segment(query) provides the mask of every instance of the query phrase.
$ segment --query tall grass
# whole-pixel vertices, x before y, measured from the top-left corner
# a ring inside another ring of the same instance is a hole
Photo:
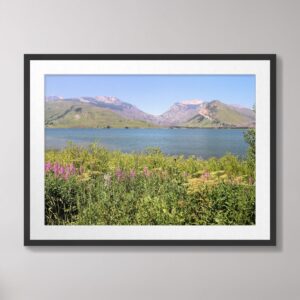
[[[45,168],[45,223],[49,225],[165,225],[219,225],[250,225],[255,223],[255,184],[253,167],[248,160],[242,160],[230,154],[218,159],[199,160],[195,157],[171,156],[164,155],[158,148],[149,148],[143,153],[132,153],[128,154],[117,151],[110,151],[98,145],[94,144],[85,149],[71,144],[61,151],[46,151]]]

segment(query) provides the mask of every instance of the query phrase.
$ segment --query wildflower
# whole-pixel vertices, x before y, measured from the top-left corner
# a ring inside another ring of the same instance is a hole
[[[70,174],[75,174],[76,173],[76,169],[73,163],[72,162],[69,166],[69,170]]]
[[[202,174],[201,178],[204,180],[208,180],[210,177],[210,173],[208,172],[206,172]]]
[[[47,162],[45,165],[45,172],[49,172],[51,169],[51,162]]]
[[[59,166],[58,173],[59,175],[63,175],[65,172],[65,168],[63,166]]]
[[[56,162],[55,162],[52,167],[52,171],[54,172],[55,176],[58,176],[59,174],[59,168],[60,168],[58,163]]]
[[[117,180],[121,180],[123,177],[123,173],[121,169],[119,167],[117,170],[116,168],[115,175],[117,179]]]
[[[143,170],[144,175],[147,177],[149,177],[151,174],[147,166],[145,166]]]
[[[62,178],[66,180],[72,175],[74,175],[76,174],[76,170],[75,166],[71,163],[71,164],[65,166],[65,167],[56,162],[55,162],[52,166],[50,162],[47,162],[45,165],[45,171],[47,172],[52,171],[55,176],[58,177]]]
[[[130,178],[135,178],[136,174],[135,170],[133,169],[131,169],[129,174]]]
[[[70,171],[70,167],[67,165],[64,170],[64,173],[69,173],[67,174],[72,173]]]
[[[111,179],[111,175],[107,174],[106,174],[104,176],[104,183],[106,186],[110,185]]]

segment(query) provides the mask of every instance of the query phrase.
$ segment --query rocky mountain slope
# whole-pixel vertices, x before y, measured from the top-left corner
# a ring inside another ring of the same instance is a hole
[[[92,105],[88,102],[83,102],[75,100],[58,100],[54,101],[45,102],[45,126],[52,128],[127,128],[125,127],[150,128],[157,127],[157,125],[144,121],[145,120],[132,119],[125,117],[109,109],[98,106]]]
[[[45,126],[50,127],[160,127],[224,127],[251,127],[255,126],[255,113],[250,109],[226,104],[220,101],[216,100],[208,102],[196,99],[183,101],[172,105],[168,111],[158,116],[147,114],[130,103],[124,102],[115,97],[100,96],[92,97],[84,97],[65,99],[59,97],[54,96],[46,98],[45,106],[46,113],[45,118]]]

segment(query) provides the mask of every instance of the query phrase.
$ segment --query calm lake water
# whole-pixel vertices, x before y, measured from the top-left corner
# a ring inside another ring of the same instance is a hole
[[[46,149],[60,149],[66,146],[67,142],[71,141],[76,144],[86,146],[91,143],[96,142],[111,150],[120,150],[124,152],[140,152],[149,147],[159,147],[165,154],[172,155],[186,155],[184,156],[194,155],[205,159],[211,157],[219,157],[224,155],[229,152],[236,155],[245,156],[247,149],[247,145],[244,140],[243,135],[246,129],[97,129],[55,129],[45,128],[46,145]]]

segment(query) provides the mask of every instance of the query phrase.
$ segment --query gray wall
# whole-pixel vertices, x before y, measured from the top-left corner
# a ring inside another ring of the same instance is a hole
[[[53,0],[35,1],[0,0],[0,127],[1,131],[0,168],[0,300],[50,299],[227,299],[299,299],[299,250],[300,200],[297,185],[299,181],[299,153],[300,143],[298,139],[300,99],[299,98],[299,26],[300,1],[234,0],[221,1],[211,0],[200,1],[194,0],[151,0],[105,1]],[[278,247],[160,247],[156,248],[118,247],[72,247],[47,247],[23,248],[23,53],[278,53],[278,59],[278,161]]]

